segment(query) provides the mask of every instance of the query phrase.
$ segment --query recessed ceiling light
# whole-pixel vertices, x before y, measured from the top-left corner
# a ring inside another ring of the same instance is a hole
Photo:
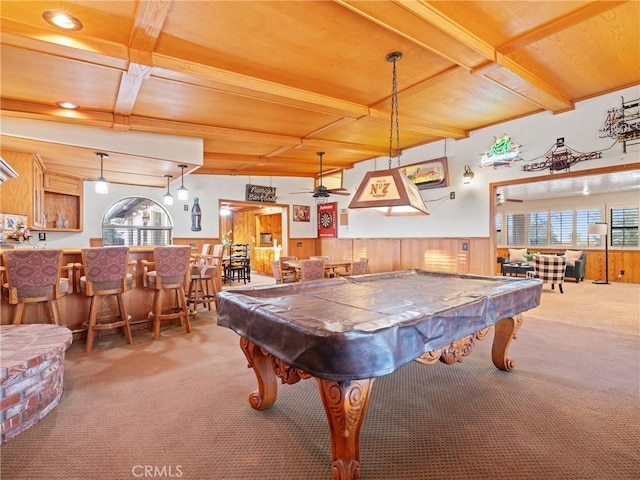
[[[79,30],[83,28],[82,22],[76,18],[70,15],[59,12],[51,11],[45,11],[42,16],[48,23],[62,29],[69,30]]]
[[[72,102],[62,101],[58,102],[56,102],[56,105],[62,108],[69,109],[78,109],[79,107],[79,105]]]

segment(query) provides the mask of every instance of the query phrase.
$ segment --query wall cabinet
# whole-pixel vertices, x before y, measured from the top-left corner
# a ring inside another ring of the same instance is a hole
[[[54,231],[82,231],[83,205],[83,178],[46,171],[39,157],[33,154],[7,151],[2,151],[2,156],[9,165],[18,173],[19,177],[9,179],[1,185],[0,211],[27,215],[27,226],[32,229]],[[63,221],[62,228],[56,227],[56,220],[59,214]]]
[[[27,216],[27,227],[39,229],[43,227],[44,187],[44,171],[43,166],[38,157],[28,153],[2,151],[2,155],[5,161],[18,173],[19,177],[9,179],[1,185],[0,210],[7,213],[23,214]]]

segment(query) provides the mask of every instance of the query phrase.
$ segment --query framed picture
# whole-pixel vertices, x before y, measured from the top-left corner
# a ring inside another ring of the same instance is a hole
[[[449,186],[448,166],[446,157],[443,157],[399,168],[417,187],[420,190],[443,187]]]
[[[310,222],[310,206],[293,205],[293,222]]]

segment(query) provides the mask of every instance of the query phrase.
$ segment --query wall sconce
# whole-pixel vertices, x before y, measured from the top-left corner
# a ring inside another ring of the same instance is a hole
[[[189,196],[189,192],[188,190],[184,185],[184,169],[187,168],[187,165],[178,165],[178,166],[181,170],[181,185],[177,190],[177,196],[178,200],[184,201],[188,200]]]
[[[99,152],[97,152],[94,154],[100,158],[100,176],[97,180],[95,186],[95,192],[98,194],[108,194],[108,184],[106,180],[103,175],[103,162],[104,158],[108,158],[109,156],[108,154]]]
[[[474,174],[471,170],[469,165],[465,165],[464,169],[463,178],[463,183],[466,184],[470,184],[473,179],[475,175]]]
[[[173,195],[170,193],[169,188],[169,184],[170,180],[172,177],[172,175],[164,175],[167,179],[167,191],[163,197],[163,203],[168,206],[173,205],[174,199]]]

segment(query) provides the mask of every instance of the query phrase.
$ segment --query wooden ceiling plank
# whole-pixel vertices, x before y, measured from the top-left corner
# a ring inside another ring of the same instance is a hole
[[[478,37],[474,34],[444,14],[424,0],[412,1],[400,0],[396,2],[406,9],[430,24],[449,35],[452,39],[466,46],[479,53],[487,59],[495,59],[495,49],[487,42],[483,39]]]
[[[154,65],[163,70],[154,70],[153,75],[158,78],[206,87],[220,88],[222,92],[240,94],[252,98],[334,115],[356,118],[369,114],[367,106],[276,83],[221,69],[180,59],[154,54]]]
[[[505,55],[551,36],[579,24],[628,2],[630,0],[610,0],[606,1],[599,1],[593,2],[575,10],[561,17],[556,18],[542,25],[536,27],[510,40],[497,48],[497,51]]]
[[[130,63],[128,72],[123,73],[119,87],[114,113],[118,115],[129,116],[133,110],[143,80],[149,77],[151,67],[134,63]]]
[[[93,38],[83,38],[81,42],[64,35],[54,34],[50,31],[22,24],[9,19],[3,18],[1,39],[3,44],[64,58],[76,60],[82,62],[88,62],[108,67],[122,68],[122,61],[128,61],[128,50],[126,46]]]
[[[468,132],[462,129],[430,122],[421,121],[402,115],[402,130],[409,130],[414,132],[442,138],[452,138],[459,139],[468,137]],[[389,124],[389,112],[376,109],[371,109],[371,115],[359,121],[381,124]]]
[[[534,87],[543,91],[544,95],[536,95],[530,98],[525,94],[525,90],[531,92],[529,89],[518,89],[518,94],[552,111],[558,111],[557,107],[548,108],[549,101],[542,101],[542,97],[554,96],[553,104],[559,101],[564,104],[564,108],[571,108],[571,103],[552,87],[548,85],[525,68],[497,52],[488,42],[469,31],[430,5],[423,0],[408,2],[402,1],[403,6],[423,18],[428,22],[445,32],[454,40],[464,44],[491,60],[508,69],[523,80],[528,82]],[[494,82],[498,85],[503,86],[500,82]]]
[[[468,69],[472,68],[472,63],[459,46],[446,41],[446,35],[438,39],[431,38],[427,39],[421,37],[429,34],[424,28],[416,32],[406,25],[398,26],[403,21],[397,18],[396,12],[389,8],[389,2],[366,2],[346,0],[334,0],[340,5],[383,28],[455,64]],[[405,9],[419,21],[426,23],[425,19],[415,14],[409,9]],[[399,2],[394,2],[399,9],[405,6]]]

